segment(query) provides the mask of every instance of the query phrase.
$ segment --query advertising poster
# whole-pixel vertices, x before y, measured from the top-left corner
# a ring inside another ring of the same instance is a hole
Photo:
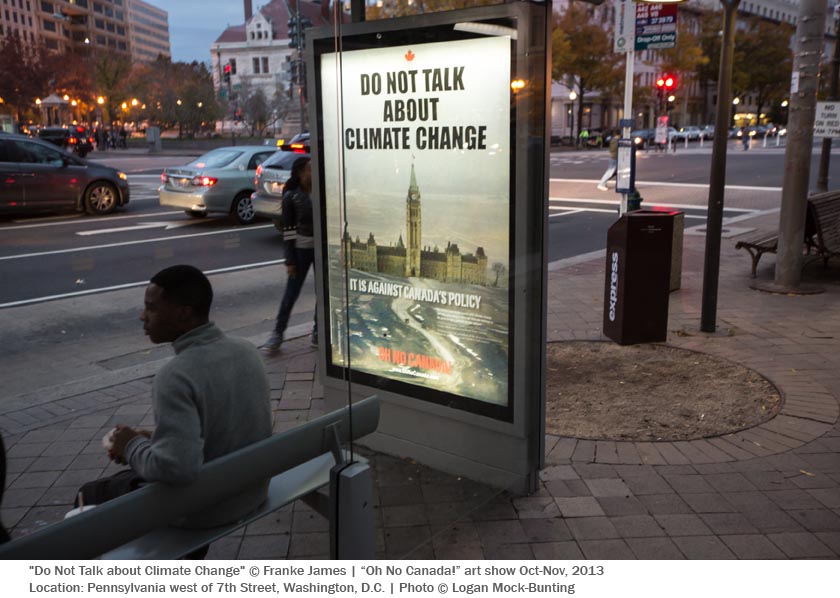
[[[375,376],[368,383],[381,386],[399,382],[400,393],[451,404],[462,398],[500,407],[509,405],[510,267],[510,193],[511,37],[492,37],[428,43],[321,54],[320,67],[323,128],[324,186],[329,297],[329,362],[354,372]]]

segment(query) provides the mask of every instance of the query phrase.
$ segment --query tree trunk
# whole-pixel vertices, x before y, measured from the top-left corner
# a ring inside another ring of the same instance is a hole
[[[798,74],[797,90],[790,97],[788,129],[788,138],[785,154],[785,165],[779,226],[779,240],[774,282],[778,287],[795,290],[801,283],[802,251],[806,214],[817,93],[827,0],[801,0],[796,37],[793,72]]]
[[[580,143],[581,139],[580,135],[583,129],[582,123],[584,111],[584,95],[585,89],[582,82],[579,86],[578,109],[578,113],[576,139],[576,144]]]

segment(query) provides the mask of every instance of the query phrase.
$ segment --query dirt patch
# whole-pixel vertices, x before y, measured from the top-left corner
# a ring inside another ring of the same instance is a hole
[[[721,435],[754,426],[775,417],[781,405],[781,399],[776,387],[752,370],[713,356],[663,345],[620,346],[611,342],[549,342],[547,351],[546,428],[548,433],[569,437],[604,440],[686,440]]]

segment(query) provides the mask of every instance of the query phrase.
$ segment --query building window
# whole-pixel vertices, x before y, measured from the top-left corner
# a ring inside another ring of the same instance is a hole
[[[43,23],[43,29],[46,31],[54,32],[57,30],[56,27],[56,23],[52,21],[44,20]]]
[[[236,59],[232,58],[228,61],[231,66],[231,74],[234,75],[237,73],[237,66]]]
[[[269,62],[268,57],[262,57],[262,72],[264,73],[268,73],[269,71]]]
[[[256,75],[260,73],[260,65],[259,58],[255,57],[252,59],[253,65],[253,71]]]
[[[54,11],[52,3],[42,1],[41,3],[41,7],[42,11],[51,14],[53,14]]]

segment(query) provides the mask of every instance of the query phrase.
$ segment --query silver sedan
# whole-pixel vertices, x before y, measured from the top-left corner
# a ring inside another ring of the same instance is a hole
[[[162,184],[159,189],[159,201],[161,206],[183,208],[189,216],[202,217],[209,213],[229,214],[241,224],[250,224],[256,217],[251,200],[257,167],[274,153],[276,149],[264,146],[235,146],[215,149],[184,166],[166,168],[161,176]]]

